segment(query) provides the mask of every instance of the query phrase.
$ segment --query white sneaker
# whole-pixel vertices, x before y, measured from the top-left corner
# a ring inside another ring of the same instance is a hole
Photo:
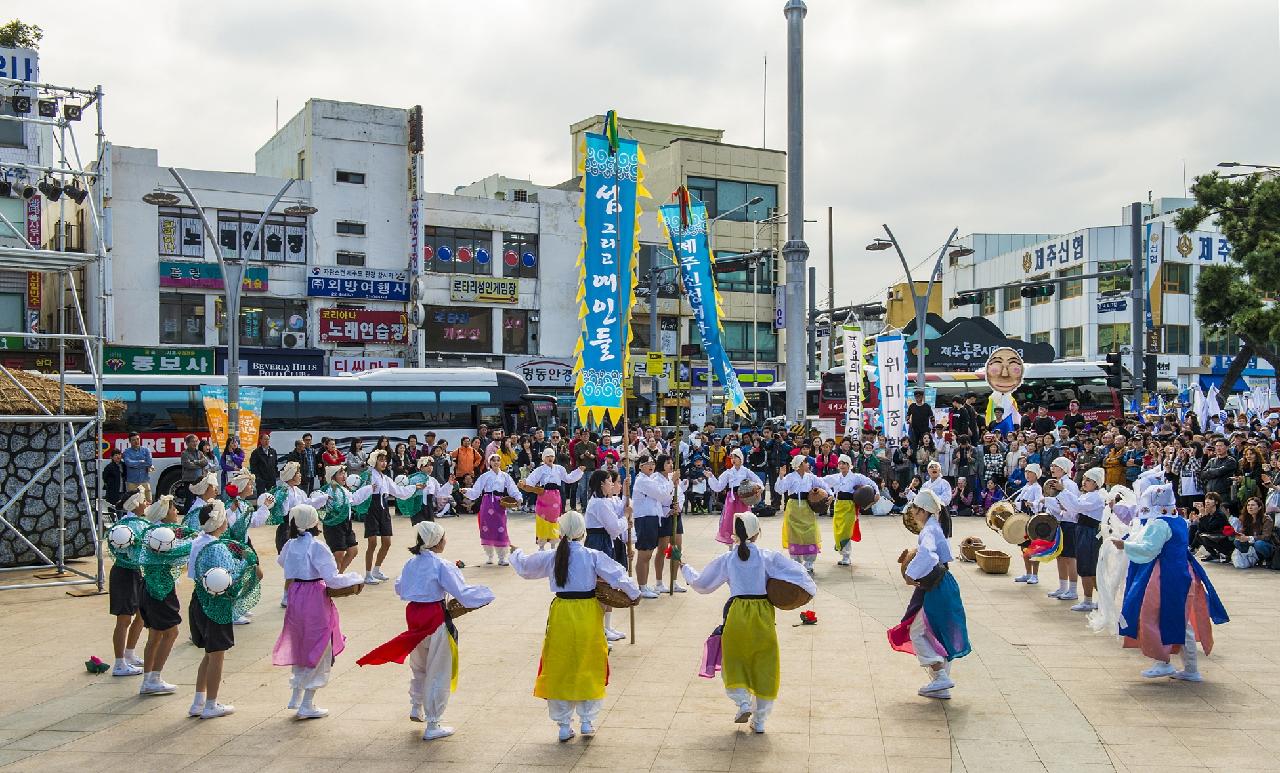
[[[1058,595],[1057,598],[1064,601],[1074,601],[1079,598],[1076,592],[1068,590],[1068,591]]]
[[[168,683],[157,677],[157,678],[150,682],[144,682],[139,690],[139,695],[168,695],[176,692],[176,686]]]
[[[1152,679],[1156,678],[1171,677],[1175,675],[1177,671],[1170,663],[1158,663],[1140,673],[1143,677]]]
[[[1038,575],[1028,575],[1026,581],[1026,585],[1039,585]]]
[[[189,717],[201,717],[206,701],[198,701],[200,702],[195,702],[189,707],[188,714]]]
[[[124,677],[135,676],[143,674],[143,669],[139,666],[129,663],[127,661],[114,666],[111,673],[113,677]]]
[[[135,666],[140,667],[144,666],[144,661],[135,655],[131,656],[127,654],[124,659],[127,664]]]
[[[1180,670],[1169,676],[1172,678],[1178,680],[1192,682],[1203,682],[1203,677],[1199,671],[1186,671]]]
[[[299,708],[295,716],[300,720],[304,720],[318,718],[322,718],[328,715],[329,711],[323,708],[312,706],[304,706]]]
[[[650,599],[655,599],[659,597],[652,586],[641,586],[640,593],[641,598]]]
[[[233,625],[244,625],[251,624],[252,620],[248,617],[244,615],[238,615],[233,621]]]
[[[751,723],[752,730],[757,734],[763,734],[765,731],[765,726],[764,721],[757,719]]]
[[[626,638],[626,634],[611,628],[606,628],[605,631],[606,640],[611,642],[623,640]]]
[[[421,704],[412,704],[409,716],[410,720],[416,722],[425,722],[425,707]]]
[[[949,689],[928,693],[923,696],[932,699],[947,700],[951,700],[951,694]]]
[[[297,710],[301,704],[304,690],[300,689],[294,689],[291,694],[291,698],[286,707],[289,710]]]
[[[734,722],[738,724],[744,724],[748,722],[752,714],[752,707],[750,703],[745,702],[739,704],[737,713],[735,717]]]
[[[943,671],[938,671],[931,682],[922,687],[918,691],[919,695],[927,697],[934,693],[949,690],[956,685]]]
[[[377,578],[375,574],[371,573],[366,573],[364,581],[366,585],[376,585],[381,583],[381,579]]]
[[[493,557],[488,557],[485,562],[485,565],[494,565],[495,562]]]
[[[662,582],[658,582],[655,586],[655,590],[657,594],[665,594],[669,592],[669,588]]]
[[[587,721],[581,721],[580,726],[580,734],[585,738],[593,737],[595,733],[593,725]]]
[[[442,726],[438,723],[433,722],[429,724],[423,734],[422,739],[425,741],[435,740],[451,736],[454,732],[453,727]]]
[[[1057,589],[1046,594],[1048,597],[1057,599],[1062,597],[1062,595],[1066,593],[1066,589]]]
[[[1025,583],[1029,581],[1030,575],[1023,574],[1012,579],[1016,583]]]
[[[564,724],[559,726],[558,740],[562,743],[566,742],[573,738],[575,734],[571,726],[567,724]]]
[[[201,719],[208,719],[222,717],[234,713],[235,709],[233,705],[227,704],[222,704],[215,701],[207,701],[201,714]]]
[[[846,558],[842,558],[835,564],[838,566],[850,566],[851,562]]]
[[[390,578],[384,574],[380,566],[375,566],[372,573],[377,579],[381,581],[385,581]]]
[[[1094,608],[1092,603],[1086,600],[1078,603],[1070,607],[1070,611],[1081,612],[1086,612],[1090,611]]]
[[[673,583],[673,589],[675,593],[683,593],[687,592],[687,587],[681,586],[677,583]]]
[[[287,590],[281,594],[280,607],[287,608]]]

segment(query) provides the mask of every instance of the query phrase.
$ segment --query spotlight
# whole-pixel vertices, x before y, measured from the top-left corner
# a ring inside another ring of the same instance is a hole
[[[7,178],[0,178],[0,197],[9,197],[12,193],[13,187],[11,181]]]
[[[27,183],[23,183],[21,190],[21,197],[25,200],[29,200],[34,197],[36,193],[36,189]]]
[[[15,95],[11,97],[11,103],[15,114],[23,115],[31,113],[31,97],[26,95]]]
[[[67,103],[63,105],[63,118],[67,121],[80,121],[81,119],[82,105],[73,103]]]
[[[57,115],[57,104],[56,100],[50,99],[41,99],[37,101],[38,109],[38,115],[43,118],[56,119]]]
[[[64,190],[65,194],[77,205],[83,204],[87,198],[89,193],[87,189],[81,187],[79,180],[73,180],[72,184]]]
[[[39,191],[51,202],[56,202],[61,196],[64,190],[62,186],[58,181],[46,176],[38,185]]]

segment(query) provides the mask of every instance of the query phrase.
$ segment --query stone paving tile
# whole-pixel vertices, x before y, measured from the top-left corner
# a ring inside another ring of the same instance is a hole
[[[1046,566],[1044,585],[1028,588],[961,563],[952,566],[966,603],[975,653],[956,664],[953,701],[930,701],[914,695],[923,675],[911,658],[888,650],[883,631],[898,621],[911,591],[901,582],[894,558],[911,540],[896,518],[868,519],[851,569],[836,567],[825,553],[817,565],[819,626],[799,628],[796,613],[778,613],[783,676],[780,698],[763,737],[731,722],[732,710],[719,681],[694,675],[703,640],[719,620],[725,595],[682,594],[646,602],[636,611],[636,642],[614,646],[611,681],[595,739],[558,744],[543,702],[531,696],[549,597],[545,583],[520,581],[508,570],[482,565],[472,520],[447,520],[451,557],[466,560],[468,581],[492,585],[499,598],[492,607],[461,619],[461,680],[446,717],[458,734],[428,745],[419,739],[423,726],[407,721],[407,667],[358,668],[355,657],[401,630],[404,609],[386,584],[339,602],[348,644],[318,702],[332,711],[330,719],[299,724],[282,706],[288,697],[287,671],[271,666],[269,654],[283,615],[273,598],[279,581],[272,555],[263,555],[267,589],[251,626],[236,628],[238,644],[229,654],[222,697],[238,706],[235,716],[205,722],[184,717],[200,653],[181,636],[164,675],[180,689],[172,698],[138,698],[136,680],[87,675],[79,665],[92,653],[106,656],[111,622],[104,597],[70,598],[51,588],[0,595],[0,654],[11,667],[0,674],[0,766],[6,770],[239,771],[349,771],[730,770],[1068,772],[1280,769],[1273,753],[1280,684],[1280,655],[1271,648],[1280,602],[1276,575],[1206,566],[1233,615],[1233,623],[1217,629],[1215,655],[1201,660],[1208,681],[1197,685],[1141,679],[1142,657],[1084,629],[1083,619],[1044,595],[1056,574]],[[697,566],[722,548],[712,542],[715,518],[688,519],[685,553]],[[955,539],[974,534],[999,545],[980,519],[959,519]],[[530,544],[533,521],[524,515],[511,519],[514,538]],[[390,574],[406,559],[402,533],[387,565]],[[765,519],[764,545],[776,545],[780,520]],[[619,612],[613,625],[629,631],[630,615]],[[271,551],[268,529],[257,542]]]

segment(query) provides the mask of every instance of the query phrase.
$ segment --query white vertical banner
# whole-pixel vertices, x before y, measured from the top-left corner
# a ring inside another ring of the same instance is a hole
[[[842,326],[844,359],[846,364],[846,403],[844,435],[857,443],[861,443],[862,422],[861,418],[862,402],[861,390],[862,380],[862,355],[863,337],[859,324],[846,324]]]
[[[907,436],[906,411],[906,383],[905,342],[902,335],[878,336],[876,345],[878,368],[878,382],[880,393],[880,409],[884,434],[887,442],[894,445]]]

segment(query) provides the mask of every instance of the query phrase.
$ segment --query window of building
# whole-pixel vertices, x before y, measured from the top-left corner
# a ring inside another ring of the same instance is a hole
[[[1130,323],[1115,323],[1113,324],[1099,324],[1097,328],[1098,332],[1098,353],[1103,355],[1132,345]]]
[[[205,296],[200,294],[161,292],[159,296],[159,341],[163,344],[203,345],[205,341]]]
[[[26,149],[25,131],[25,124],[16,120],[0,120],[0,147]],[[15,116],[11,99],[3,99],[0,103],[0,116]],[[34,116],[34,106],[32,114]]]
[[[1015,310],[1021,308],[1023,299],[1020,294],[1020,288],[1003,288],[1002,290],[1004,297],[1004,311]]]
[[[1199,349],[1201,355],[1208,356],[1223,356],[1234,357],[1240,350],[1242,345],[1240,339],[1234,334],[1214,330],[1206,326],[1201,326]]]
[[[205,254],[205,242],[202,224],[197,210],[193,208],[179,207],[161,207],[159,211],[159,256],[167,257],[203,258]]]
[[[348,251],[340,251],[336,251],[336,261],[337,265],[352,266],[364,266],[366,262],[366,253],[362,252]]]
[[[447,274],[492,275],[493,269],[489,255],[492,248],[493,231],[430,226],[424,228],[424,261],[427,269],[438,273]],[[476,259],[481,248],[485,251],[483,263]]]
[[[1113,292],[1129,292],[1131,288],[1131,280],[1127,275],[1098,278],[1098,293]],[[1130,261],[1103,261],[1098,263],[1098,273],[1126,270],[1130,265]]]
[[[525,189],[513,189],[512,194],[512,198],[513,202],[525,203],[529,201],[528,191]]]
[[[1031,299],[1031,305],[1035,306],[1049,304],[1053,297],[1038,297]],[[1045,273],[1037,276],[1027,278],[1027,281],[1035,282],[1036,281],[1044,281],[1050,279],[1050,274]],[[1061,291],[1060,288],[1055,288],[1055,295]],[[1020,290],[1016,290],[1015,292],[1020,292]]]
[[[1083,328],[1079,326],[1076,327],[1064,328],[1059,331],[1059,344],[1057,353],[1059,357],[1079,357],[1083,356]]]
[[[1163,292],[1169,294],[1189,294],[1191,286],[1191,268],[1189,264],[1166,262],[1161,266],[1162,286]]]
[[[723,341],[727,355],[731,361],[750,362],[757,360],[761,362],[776,362],[778,357],[777,335],[771,322],[758,322],[755,326],[755,339],[752,334],[752,323],[748,321],[723,321],[722,326],[724,335]],[[706,357],[701,350],[701,336],[694,322],[690,319],[689,328],[689,341],[699,344],[699,357]]]
[[[715,279],[717,289],[722,292],[753,292],[770,294],[774,292],[772,272],[773,267],[771,259],[760,259],[755,262],[757,269],[747,268],[730,272],[716,272]],[[716,255],[716,260],[732,260],[737,253],[718,251]],[[753,278],[753,272],[759,275]]]
[[[981,311],[982,315],[988,317],[996,312],[996,290],[988,290],[980,293],[980,297]]]
[[[282,347],[284,337],[288,332],[305,340],[307,313],[307,301],[281,298],[243,296],[241,300],[240,319],[240,345],[245,346]],[[221,297],[215,299],[215,309],[220,345],[226,345],[225,310]]]
[[[428,351],[450,353],[493,353],[492,309],[443,306],[426,306],[422,333],[425,337],[425,346]]]
[[[1076,280],[1063,283],[1059,285],[1058,290],[1061,294],[1063,300],[1079,297],[1083,295],[1083,280]],[[1077,266],[1059,272],[1059,277],[1079,276],[1083,274],[1083,266]]]
[[[1046,331],[1044,332],[1031,333],[1030,343],[1037,343],[1050,344],[1050,333]]]
[[[1163,325],[1164,349],[1165,354],[1190,354],[1190,327],[1186,325]]]
[[[659,339],[656,345],[651,344],[650,317],[646,311],[632,314],[631,335],[631,348],[632,352],[641,352],[650,350],[659,351],[669,356],[677,356],[679,352],[678,332],[680,323],[678,317],[663,315],[658,317]],[[699,340],[695,329],[693,341]]]
[[[520,309],[502,309],[502,318],[503,354],[532,354],[531,342],[530,315],[529,311]]]
[[[231,259],[243,259],[302,264],[307,262],[307,220],[306,216],[270,215],[264,224],[261,233],[255,237],[254,233],[262,213],[231,210],[219,210],[217,214],[217,230],[219,244],[225,257]]]
[[[677,298],[681,294],[678,275],[671,251],[666,245],[650,244],[641,244],[637,262],[637,281],[636,294],[638,299],[647,299],[650,291],[650,272],[655,265],[662,271],[658,277],[658,298]]]
[[[503,277],[517,278],[538,279],[538,238],[536,234],[504,232],[503,237]]]
[[[337,170],[335,174],[336,182],[357,185],[365,185],[365,173]]]
[[[305,151],[299,151],[297,155],[297,179],[302,180],[308,179],[307,177],[306,152]]]
[[[713,218],[739,207],[755,197],[761,197],[763,202],[734,211],[722,219],[740,222],[756,222],[768,218],[777,206],[777,185],[691,177],[687,179],[687,186],[692,194],[703,201],[707,208],[708,216]]]
[[[361,222],[340,220],[336,222],[336,233],[339,235],[362,236],[366,236],[366,224]]]

